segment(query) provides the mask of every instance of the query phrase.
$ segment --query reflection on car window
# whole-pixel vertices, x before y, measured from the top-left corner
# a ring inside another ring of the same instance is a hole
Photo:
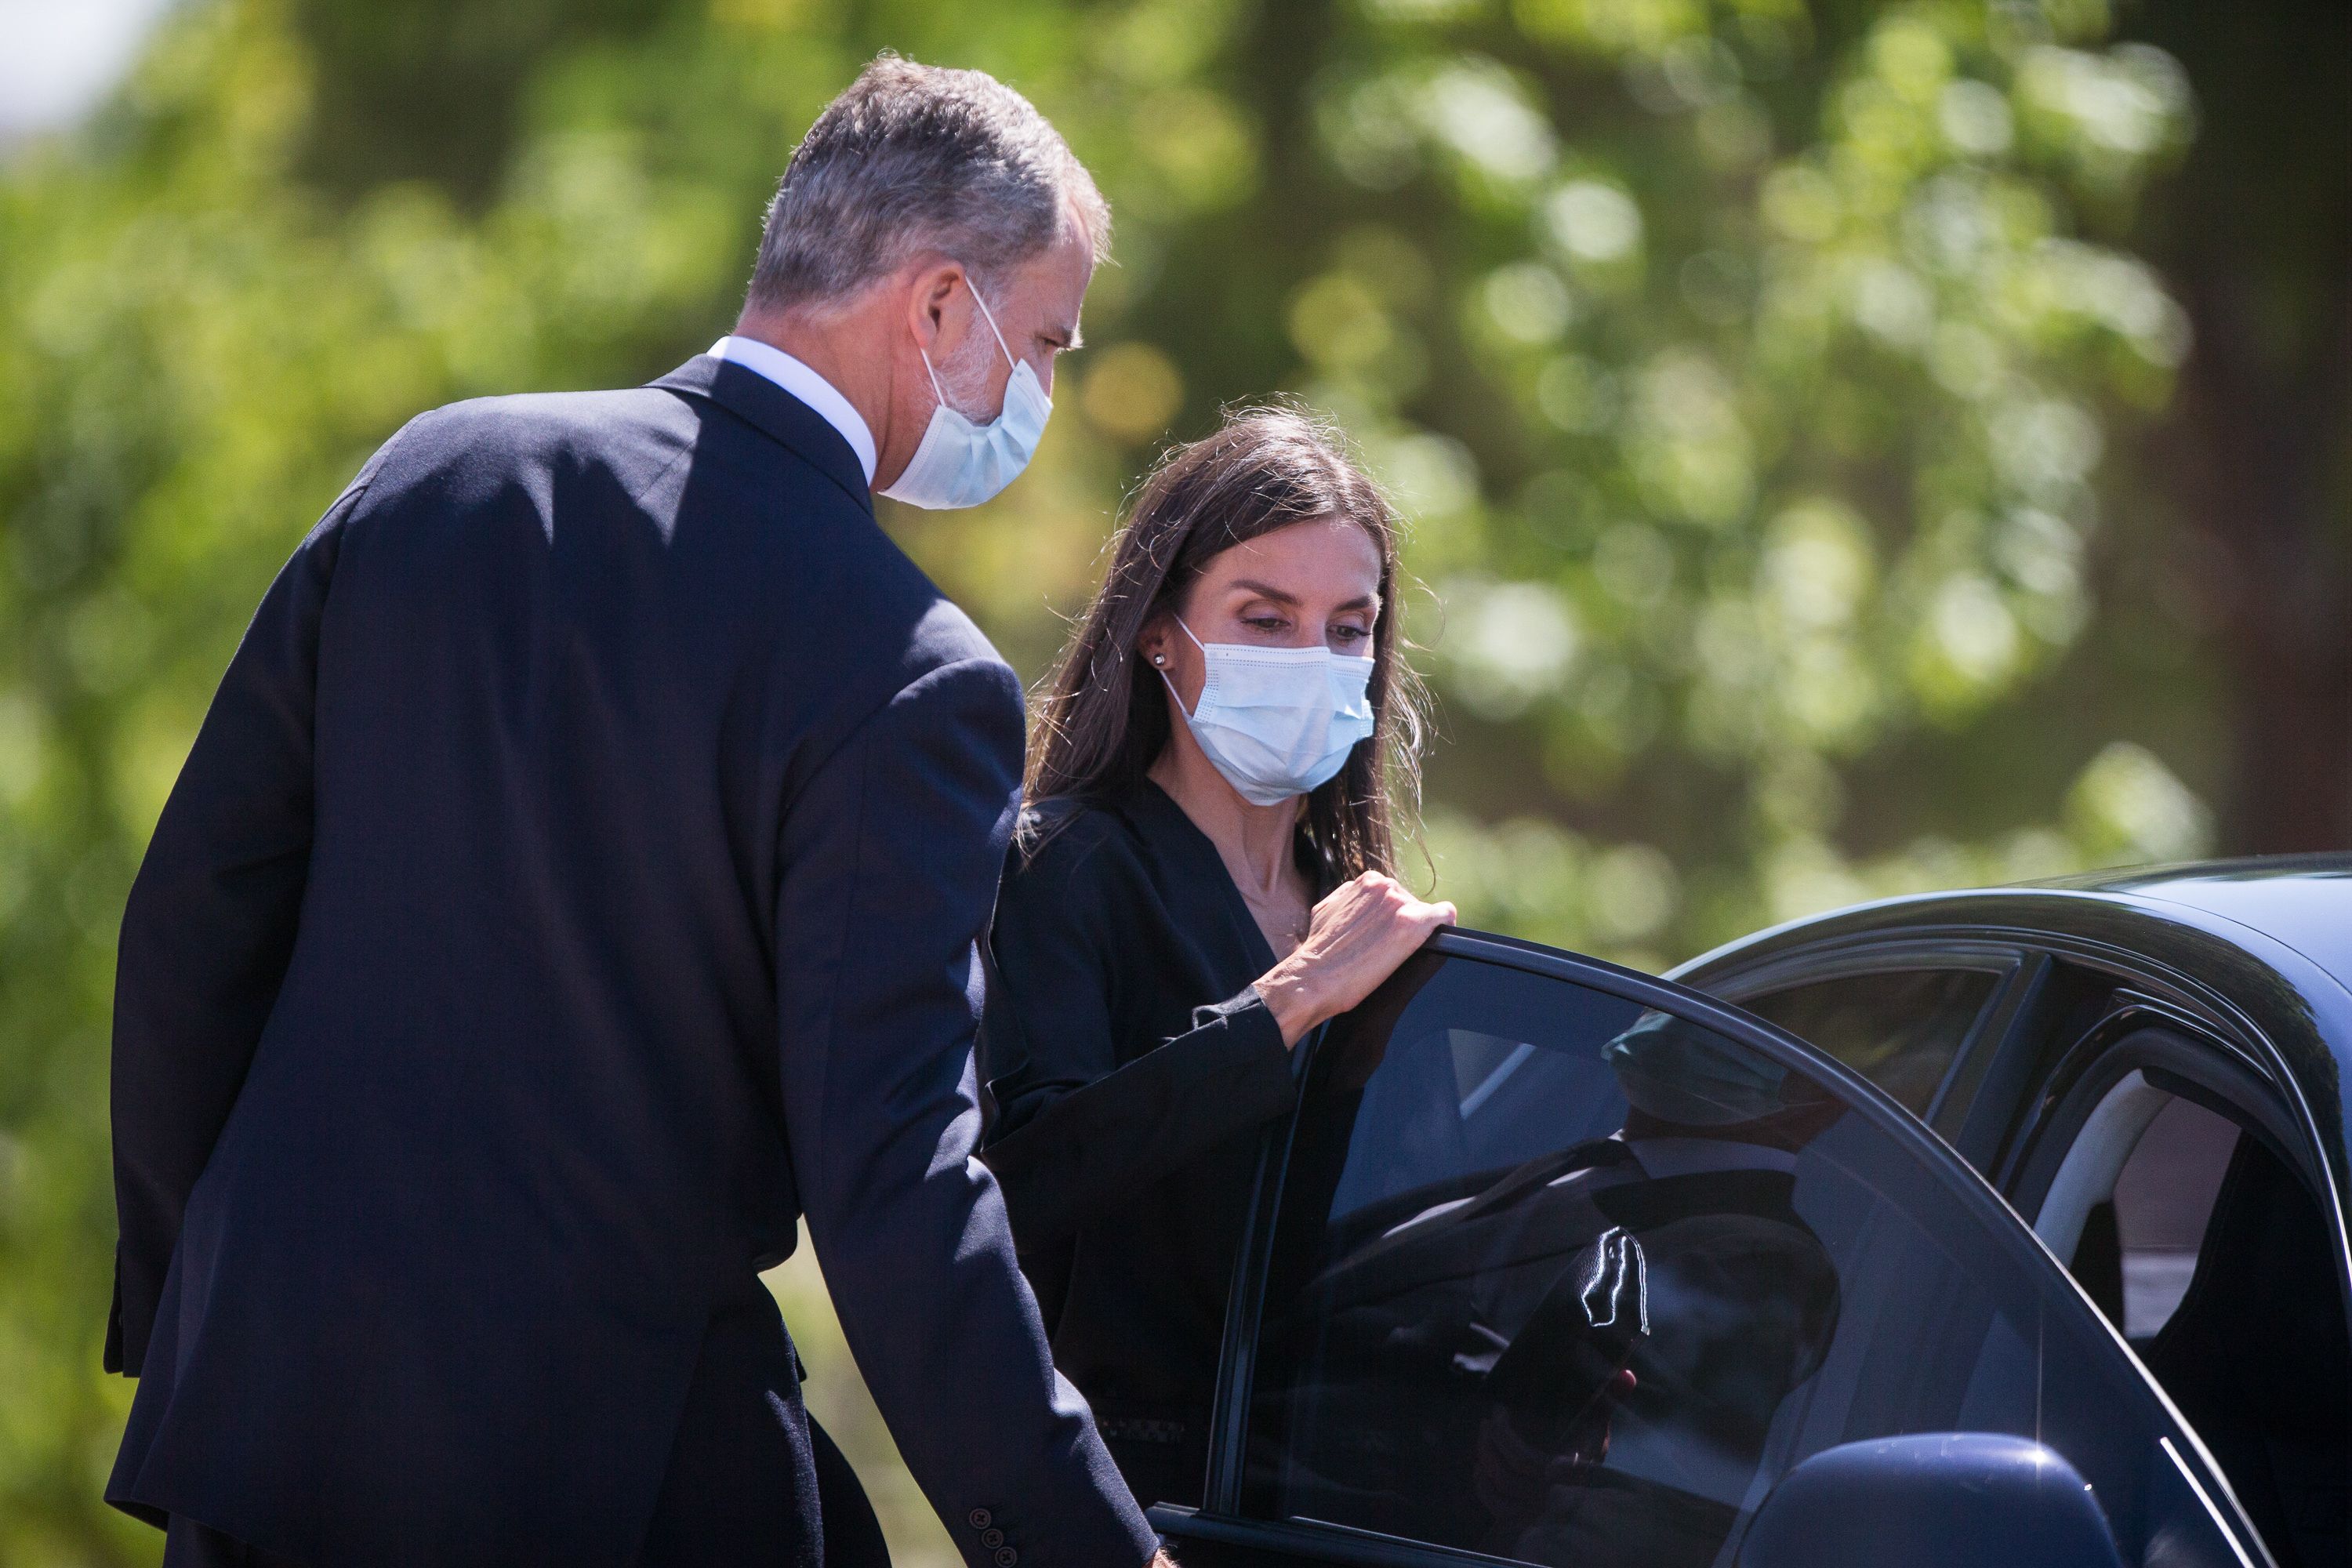
[[[1595,989],[1472,961],[1423,956],[1333,1036],[1316,1058],[1292,1142],[1266,1285],[1244,1465],[1244,1508],[1260,1517],[1329,1523],[1563,1568],[1706,1568],[1722,1559],[1773,1479],[1807,1454],[1862,1437],[1934,1430],[2011,1432],[2051,1442],[2084,1470],[2135,1551],[2158,1519],[2178,1519],[2182,1563],[2230,1560],[2156,1443],[2165,1418],[2112,1342],[2064,1344],[2086,1319],[2052,1320],[2041,1287],[1937,1176],[1809,1079],[1696,1024]]]
[[[1740,1005],[1813,1045],[1865,1077],[1916,1114],[1925,1115],[1968,1035],[1995,991],[1997,975],[1979,970],[1920,970],[1868,973],[1815,982],[1743,999]]]

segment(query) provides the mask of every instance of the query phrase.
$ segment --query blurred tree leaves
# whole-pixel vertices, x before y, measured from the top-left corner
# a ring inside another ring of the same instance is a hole
[[[2052,723],[2047,693],[2105,659],[2099,563],[2148,543],[2148,514],[2114,508],[2115,469],[2196,349],[2179,305],[2126,244],[2142,195],[2190,145],[2198,111],[2172,57],[2116,39],[2104,0],[1003,0],[986,7],[801,0],[190,0],[97,121],[0,165],[0,1563],[152,1562],[156,1538],[97,1504],[128,1390],[96,1373],[110,1259],[104,1071],[113,930],[137,856],[236,637],[273,569],[368,452],[415,411],[464,395],[646,380],[705,345],[730,321],[765,196],[806,122],[877,48],[994,70],[1038,100],[1099,175],[1120,229],[1034,475],[980,514],[896,514],[891,526],[1034,679],[1088,585],[1117,500],[1162,439],[1201,433],[1222,403],[1288,388],[1341,416],[1413,518],[1419,591],[1403,609],[1446,701],[1427,835],[1438,880],[1473,921],[1645,964],[1864,894],[2200,852],[2213,832],[2200,799],[2100,706]],[[891,1463],[803,1264],[778,1281],[846,1447],[878,1479]],[[902,1479],[877,1480],[904,1562],[949,1560]]]
[[[2011,697],[2074,643],[2092,608],[2084,568],[2109,425],[2161,405],[2189,342],[2185,319],[2147,267],[2091,237],[2126,223],[2137,190],[2186,144],[2191,111],[2179,67],[2149,47],[2105,45],[2105,19],[2077,7],[1927,4],[1833,13],[1765,2],[1716,5],[1527,0],[1507,14],[1474,5],[1372,6],[1346,26],[1318,87],[1318,127],[1339,175],[1391,216],[1371,256],[1337,246],[1291,311],[1316,399],[1343,409],[1423,515],[1422,560],[1447,608],[1438,671],[1480,745],[1487,780],[1434,795],[1521,817],[1505,837],[1446,814],[1434,829],[1480,902],[1538,918],[1552,939],[1656,954],[1870,889],[2053,870],[2130,836],[2068,839],[2012,803],[2010,832],[1969,846],[1912,842],[1862,865],[1840,848],[1841,764],[1908,731],[1957,730]],[[1649,845],[1698,865],[1697,904],[1626,856]],[[1543,824],[1583,816],[1624,843],[1596,851]],[[2190,853],[2203,841],[2187,832],[2125,853]],[[1496,769],[1492,751],[1525,751],[1533,768]]]

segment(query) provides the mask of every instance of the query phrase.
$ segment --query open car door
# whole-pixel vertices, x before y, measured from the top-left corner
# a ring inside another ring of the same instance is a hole
[[[1527,1563],[1547,1568],[2269,1568],[2270,1560],[2203,1447],[2094,1306],[2000,1197],[1906,1110],[1833,1060],[1759,1020],[1683,987],[1548,949],[1467,932],[1444,932],[1312,1046],[1297,1113],[1269,1136],[1230,1310],[1204,1506],[1152,1510],[1186,1568],[1249,1568],[1276,1563]]]

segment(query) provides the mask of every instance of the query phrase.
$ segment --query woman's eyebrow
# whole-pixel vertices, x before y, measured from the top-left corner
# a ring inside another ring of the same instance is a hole
[[[1297,596],[1274,585],[1253,580],[1234,580],[1232,588],[1249,591],[1253,595],[1267,598],[1287,606],[1297,607],[1303,603]],[[1379,595],[1374,593],[1359,595],[1335,607],[1335,613],[1368,608],[1377,610],[1380,605]]]

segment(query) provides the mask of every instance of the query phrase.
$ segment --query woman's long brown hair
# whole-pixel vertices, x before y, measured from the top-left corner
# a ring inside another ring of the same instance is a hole
[[[1139,787],[1171,739],[1171,699],[1158,672],[1139,657],[1138,643],[1157,616],[1176,611],[1212,558],[1234,545],[1299,522],[1340,518],[1358,523],[1376,544],[1381,563],[1369,693],[1376,719],[1372,734],[1354,748],[1338,775],[1308,794],[1301,826],[1327,885],[1369,870],[1392,871],[1400,821],[1416,804],[1426,699],[1422,682],[1400,655],[1398,532],[1396,515],[1329,426],[1291,407],[1256,406],[1230,412],[1216,433],[1166,453],[1141,485],[1129,520],[1113,542],[1104,582],[1047,680],[1034,733],[1024,792],[1033,806],[1063,798],[1106,802]],[[1031,852],[1050,832],[1025,816],[1022,840]]]

